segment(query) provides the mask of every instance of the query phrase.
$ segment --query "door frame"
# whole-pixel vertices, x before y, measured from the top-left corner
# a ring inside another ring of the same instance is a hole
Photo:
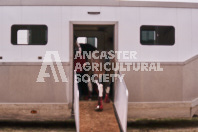
[[[73,41],[74,25],[113,25],[114,27],[114,51],[117,51],[118,49],[118,21],[70,21],[69,24],[69,42],[70,48],[69,46],[70,51],[69,56],[70,56],[69,60],[70,64],[70,73],[69,78],[70,76],[69,81],[70,79],[69,91],[68,89],[69,93],[66,95],[68,95],[69,105],[70,103],[70,108],[74,109],[73,108],[74,98],[74,84],[73,63]]]

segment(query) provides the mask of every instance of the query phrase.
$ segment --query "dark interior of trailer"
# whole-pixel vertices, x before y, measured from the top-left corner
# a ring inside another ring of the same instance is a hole
[[[78,38],[77,39],[78,43],[84,43],[84,44],[88,43],[97,48],[97,50],[102,51],[107,51],[114,50],[114,25],[73,25],[73,35]],[[96,100],[98,96],[97,95],[97,85],[93,83],[93,91],[94,92],[90,93],[89,92],[87,85],[82,83],[83,87],[82,89],[79,89],[81,96],[80,95],[80,100],[89,100],[91,95],[91,100]],[[110,97],[113,102],[113,84],[114,86],[113,82],[111,85],[110,96]],[[106,87],[105,85],[104,88]],[[105,92],[105,89],[104,90]]]

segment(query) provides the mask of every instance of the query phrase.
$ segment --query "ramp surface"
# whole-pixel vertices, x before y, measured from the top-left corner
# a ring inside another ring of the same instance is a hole
[[[102,112],[97,112],[94,110],[97,104],[97,101],[80,101],[80,132],[120,132],[119,126],[117,122],[114,110],[113,105],[112,103],[104,103],[103,106],[104,108]]]

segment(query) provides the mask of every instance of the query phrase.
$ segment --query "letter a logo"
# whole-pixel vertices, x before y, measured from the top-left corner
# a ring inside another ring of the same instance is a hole
[[[55,82],[59,82],[58,76],[57,76],[53,62],[52,58],[52,54],[53,55],[58,68],[59,73],[61,77],[62,82],[68,82],[65,72],[62,65],[58,51],[46,51],[46,52],[41,68],[36,82],[45,82],[44,77],[50,77],[50,74],[48,73],[46,73],[47,66],[49,65],[52,71],[53,77],[54,75]]]

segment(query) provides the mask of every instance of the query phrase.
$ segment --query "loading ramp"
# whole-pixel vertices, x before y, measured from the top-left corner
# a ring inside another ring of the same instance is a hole
[[[97,101],[79,101],[79,93],[77,84],[75,80],[74,83],[74,110],[76,127],[76,131],[79,132],[107,132],[105,131],[112,132],[119,132],[121,131],[126,132],[127,128],[127,122],[128,102],[128,91],[124,81],[120,82],[118,79],[115,83],[114,90],[114,102],[108,103],[103,103],[104,108],[102,112],[97,112],[93,109],[97,106]],[[75,75],[75,79],[76,81],[76,76]]]

